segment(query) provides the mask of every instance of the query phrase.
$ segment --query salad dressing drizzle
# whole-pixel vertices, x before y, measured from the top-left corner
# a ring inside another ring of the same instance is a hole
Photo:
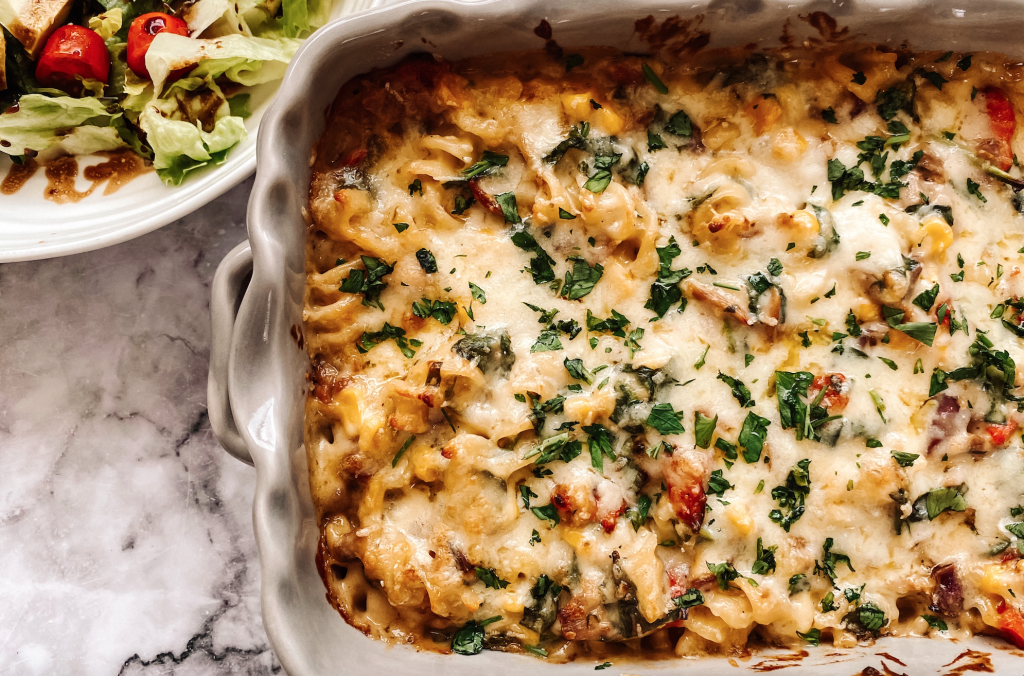
[[[83,177],[92,184],[86,191],[79,191],[74,187],[79,171],[77,158],[68,156],[55,159],[45,165],[45,175],[48,181],[43,197],[58,204],[75,203],[88,196],[105,182],[103,195],[107,196],[116,192],[137,177],[153,170],[152,165],[129,149],[96,153],[107,159],[103,162],[86,167],[82,173]],[[40,165],[35,159],[29,158],[22,164],[13,164],[0,186],[0,195],[14,195],[38,172]]]
[[[98,153],[108,159],[104,162],[84,168],[83,174],[85,179],[93,183],[90,192],[102,183],[107,182],[102,195],[111,195],[135,178],[143,174],[153,171],[152,166],[147,164],[140,156],[128,149]]]
[[[25,183],[35,174],[39,167],[38,163],[33,158],[29,158],[22,164],[13,164],[7,174],[0,186],[0,194],[7,195],[12,195],[18,192]]]
[[[56,159],[48,164],[45,168],[45,175],[48,181],[44,194],[45,199],[52,201],[58,204],[75,203],[88,196],[96,188],[95,184],[85,191],[81,192],[76,189],[75,182],[78,175],[78,163],[75,156],[65,156]]]

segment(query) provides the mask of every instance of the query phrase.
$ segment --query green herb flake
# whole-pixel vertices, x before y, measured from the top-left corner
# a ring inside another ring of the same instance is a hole
[[[665,95],[669,92],[668,88],[654,71],[647,63],[642,63],[642,71],[645,78],[660,94]]]
[[[816,647],[820,645],[821,630],[818,628],[812,628],[805,633],[796,632],[798,637],[799,637],[811,645]]]
[[[896,451],[892,451],[891,454],[893,458],[900,467],[908,467],[912,466],[918,457],[921,457],[917,454]]]
[[[980,189],[980,185],[976,182],[969,178],[966,180],[966,185],[968,193],[978,198],[982,203],[987,203],[987,198],[981,193]]]
[[[415,435],[408,438],[403,444],[392,460],[392,468],[396,467],[399,461],[411,445],[415,439]]]
[[[466,179],[471,179],[491,174],[495,172],[498,168],[506,166],[509,160],[509,156],[495,153],[485,149],[482,154],[481,160],[470,167],[462,171],[461,176]]]
[[[821,111],[821,116],[824,121],[831,124],[838,124],[834,109],[830,107]]]
[[[518,212],[518,207],[514,191],[507,192],[495,195],[494,198],[502,212],[506,223],[518,224],[522,222]]]
[[[739,403],[741,407],[746,408],[753,407],[755,403],[747,386],[740,380],[719,372],[716,378],[730,386],[733,395]]]
[[[645,423],[663,435],[676,434],[682,434],[685,430],[682,424],[683,412],[676,412],[671,403],[662,403],[654,406],[651,411]]]
[[[772,510],[769,514],[770,520],[782,527],[788,533],[791,527],[805,513],[805,500],[810,491],[810,482],[809,469],[810,459],[803,459],[793,466],[788,474],[784,485],[773,488],[771,492],[772,499],[778,502],[780,508]]]

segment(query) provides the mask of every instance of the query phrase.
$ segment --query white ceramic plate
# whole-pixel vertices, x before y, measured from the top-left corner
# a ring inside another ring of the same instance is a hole
[[[151,172],[135,179],[114,194],[104,195],[102,186],[77,203],[57,204],[43,198],[47,181],[41,168],[15,195],[0,195],[0,262],[32,260],[84,252],[123,242],[159,228],[200,208],[239,183],[255,171],[257,130],[264,112],[276,93],[279,83],[275,82],[253,88],[251,102],[253,115],[245,121],[248,139],[232,149],[223,164],[191,175],[178,187],[167,187]],[[388,0],[335,0],[331,15],[332,19],[383,4]],[[7,175],[11,162],[6,155],[0,154],[0,178]],[[79,168],[102,162],[104,158],[93,156],[79,159]],[[80,170],[76,188],[82,192],[92,184],[83,178]]]

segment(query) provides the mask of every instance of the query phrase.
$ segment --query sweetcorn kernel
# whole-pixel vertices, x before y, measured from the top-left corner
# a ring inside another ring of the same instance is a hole
[[[915,238],[925,250],[934,255],[941,255],[953,242],[953,231],[940,214],[930,214],[923,219],[915,234]]]
[[[750,535],[754,527],[754,521],[745,505],[734,503],[726,507],[726,516],[741,535],[746,536]]]
[[[780,224],[787,228],[794,230],[800,239],[806,239],[816,236],[820,230],[820,225],[813,213],[807,210],[799,210],[789,214],[780,214],[779,219]]]

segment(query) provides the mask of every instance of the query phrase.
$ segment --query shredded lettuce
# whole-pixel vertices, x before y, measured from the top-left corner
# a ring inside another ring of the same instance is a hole
[[[204,166],[223,163],[229,149],[247,138],[247,133],[241,117],[228,114],[226,101],[218,112],[219,116],[215,121],[211,132],[204,131],[201,122],[192,122],[165,117],[159,105],[164,102],[151,102],[140,115],[139,124],[146,133],[148,141],[154,152],[154,166],[158,175],[166,184],[179,185],[187,173]]]
[[[162,92],[169,75],[177,70],[194,66],[188,78],[200,78],[210,81],[221,76],[243,85],[250,86],[282,78],[288,63],[300,44],[300,40],[287,38],[277,39],[252,38],[241,35],[231,35],[210,39],[195,39],[168,33],[160,33],[154,39],[146,55],[146,65],[152,79],[155,92]]]
[[[105,104],[95,97],[75,98],[64,96],[51,97],[38,94],[26,94],[19,99],[17,112],[0,114],[0,139],[4,140],[3,152],[13,155],[23,155],[29,150],[40,152],[59,146],[67,152],[74,154],[87,154],[104,150],[111,150],[125,145],[113,124],[122,113],[109,113]]]

